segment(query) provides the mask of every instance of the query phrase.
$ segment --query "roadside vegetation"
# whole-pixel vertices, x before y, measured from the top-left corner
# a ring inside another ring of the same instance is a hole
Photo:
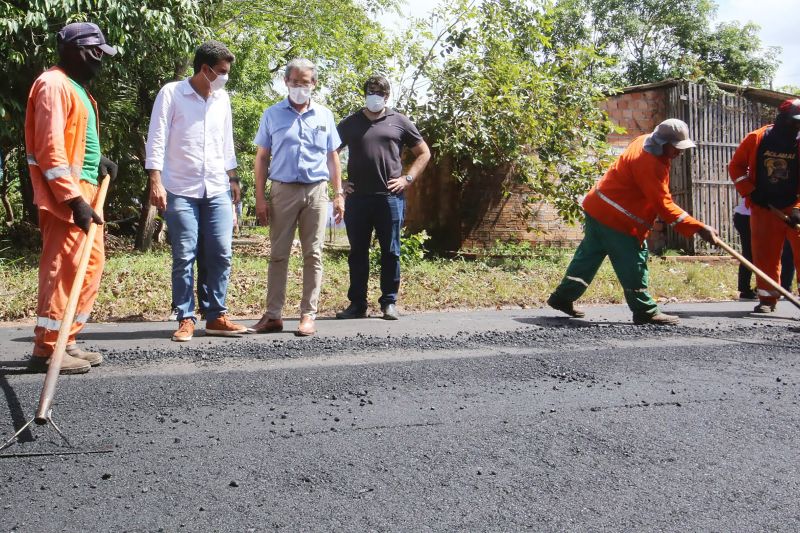
[[[406,254],[400,300],[401,309],[406,312],[477,308],[540,307],[560,280],[572,255],[572,249],[538,248],[525,245],[498,245],[494,249],[448,258],[424,257],[424,237],[411,236]],[[160,247],[147,253],[133,252],[129,242],[110,252],[93,318],[98,321],[131,320],[165,320],[170,312],[170,256],[168,247]],[[677,262],[656,257],[650,260],[652,292],[657,300],[704,301],[736,298],[736,266],[730,261],[709,261]],[[262,229],[240,240],[234,249],[234,260],[228,297],[231,313],[236,316],[257,317],[264,311],[268,257],[268,241]],[[29,320],[35,316],[38,254],[32,251],[21,257],[0,259],[0,321]],[[321,316],[330,316],[347,305],[348,274],[346,240],[337,233],[326,249],[324,260],[325,270],[320,309]],[[622,291],[610,265],[606,261],[581,304],[624,303]],[[293,254],[288,285],[286,315],[295,317],[300,297],[302,264],[298,249]],[[377,269],[374,264],[370,285],[371,304],[375,312],[379,295]],[[373,264],[379,255],[373,253]]]

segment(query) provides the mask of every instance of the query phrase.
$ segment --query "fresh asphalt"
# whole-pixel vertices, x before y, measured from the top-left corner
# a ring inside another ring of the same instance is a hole
[[[294,338],[290,320],[285,333],[224,339],[201,336],[184,345],[169,342],[174,323],[89,324],[82,336],[84,348],[104,350],[108,361],[84,376],[61,376],[52,416],[76,448],[68,448],[48,426],[35,426],[0,458],[0,531],[509,531],[528,530],[597,531],[796,531],[800,528],[799,389],[800,312],[783,301],[774,316],[752,316],[752,302],[665,305],[664,310],[683,317],[679,328],[635,327],[624,306],[590,307],[584,320],[563,319],[556,311],[537,309],[416,314],[392,323],[375,318],[349,321],[319,320],[316,338]],[[35,413],[43,376],[24,372],[32,326],[0,327],[0,439],[5,440]],[[24,454],[105,449],[111,453],[28,456]]]

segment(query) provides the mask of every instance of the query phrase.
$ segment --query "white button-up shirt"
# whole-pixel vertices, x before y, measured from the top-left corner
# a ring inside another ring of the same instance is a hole
[[[206,101],[193,89],[187,79],[167,84],[159,92],[153,107],[146,146],[146,170],[161,170],[162,184],[167,191],[177,195],[196,198],[211,197],[228,192],[230,188],[227,171],[237,167],[233,143],[232,118],[229,95],[223,90],[214,91]]]

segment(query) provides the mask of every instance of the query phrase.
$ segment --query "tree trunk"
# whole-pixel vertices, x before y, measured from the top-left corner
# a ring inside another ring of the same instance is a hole
[[[147,251],[151,248],[158,224],[157,209],[148,202],[142,208],[140,215],[135,242],[135,249],[139,251]]]
[[[150,192],[149,180],[143,199],[143,205],[140,214],[134,248],[139,251],[148,251],[151,247],[153,243],[153,239],[157,226],[158,220],[156,208],[150,204],[149,200]]]
[[[34,202],[33,188],[26,161],[22,159],[22,164],[18,166],[19,170],[20,190],[23,203],[23,219],[32,224],[38,226],[38,210]]]
[[[2,203],[5,213],[5,222],[10,225],[14,222],[14,213],[13,208],[8,197],[11,179],[9,175],[5,155],[0,160],[0,176],[2,176],[0,183],[0,201]]]

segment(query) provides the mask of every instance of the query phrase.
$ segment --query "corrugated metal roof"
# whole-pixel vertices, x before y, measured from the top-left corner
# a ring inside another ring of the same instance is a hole
[[[714,82],[718,87],[726,92],[735,93],[748,98],[768,105],[775,106],[787,99],[800,97],[799,95],[766,89],[743,86],[721,82]],[[633,86],[623,87],[619,92],[609,95],[634,93],[661,88],[666,88],[671,87],[680,83],[692,83],[687,80],[677,79],[667,79],[657,82]]]

